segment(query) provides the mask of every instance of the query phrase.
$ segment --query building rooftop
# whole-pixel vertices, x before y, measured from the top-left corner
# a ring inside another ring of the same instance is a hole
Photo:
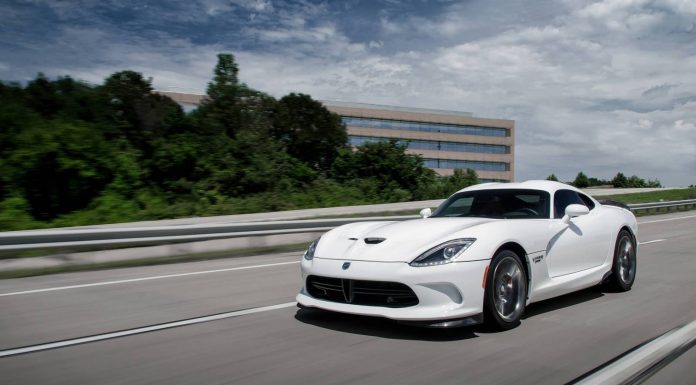
[[[402,112],[418,113],[433,114],[455,116],[471,117],[474,115],[470,112],[434,109],[405,107],[384,105],[361,103],[324,100],[320,100],[320,102],[327,106],[351,108],[370,109],[387,111]]]

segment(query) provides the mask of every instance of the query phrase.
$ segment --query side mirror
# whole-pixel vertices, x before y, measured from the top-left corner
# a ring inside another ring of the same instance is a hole
[[[565,215],[562,219],[564,223],[569,223],[572,218],[588,214],[590,210],[586,206],[578,204],[571,204],[566,207],[565,211]]]
[[[429,208],[423,208],[419,213],[420,216],[424,219],[430,217],[432,214],[432,210]]]

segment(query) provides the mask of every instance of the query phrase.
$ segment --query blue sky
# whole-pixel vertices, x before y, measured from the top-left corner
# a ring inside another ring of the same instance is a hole
[[[134,69],[153,79],[156,89],[203,93],[219,52],[234,53],[241,68],[240,79],[253,87],[278,97],[291,92],[302,92],[323,99],[471,111],[477,116],[514,119],[516,123],[516,179],[546,178],[552,172],[564,179],[572,179],[580,169],[591,176],[610,178],[618,171],[662,180],[665,185],[696,184],[696,3],[692,0],[514,1],[479,0],[463,1],[382,1],[174,0],[157,2],[93,0],[57,1],[32,0],[0,2],[0,80],[25,81],[42,72],[50,76],[69,75],[96,84],[115,70]]]

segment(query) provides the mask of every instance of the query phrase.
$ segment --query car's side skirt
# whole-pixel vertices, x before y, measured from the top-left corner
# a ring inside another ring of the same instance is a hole
[[[605,278],[605,274],[611,269],[611,263],[606,263],[600,266],[573,273],[551,278],[547,276],[535,281],[527,303],[535,302],[563,295],[599,284]]]

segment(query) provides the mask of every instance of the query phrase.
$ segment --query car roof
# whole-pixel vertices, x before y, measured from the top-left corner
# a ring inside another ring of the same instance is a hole
[[[458,191],[459,192],[484,190],[505,189],[527,189],[547,191],[552,195],[558,190],[564,189],[571,190],[585,194],[580,190],[570,185],[564,183],[545,180],[528,180],[530,181],[518,182],[503,182],[483,183],[467,187]]]

